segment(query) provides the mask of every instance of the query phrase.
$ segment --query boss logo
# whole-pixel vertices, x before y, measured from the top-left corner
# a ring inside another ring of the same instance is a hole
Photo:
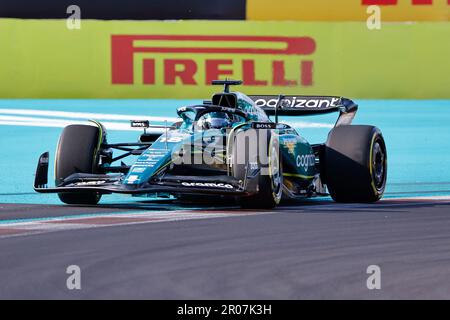
[[[274,123],[267,123],[257,122],[253,122],[252,124],[252,128],[255,129],[276,129],[276,124]]]
[[[130,120],[130,123],[131,127],[142,128],[149,128],[150,124],[148,120]]]

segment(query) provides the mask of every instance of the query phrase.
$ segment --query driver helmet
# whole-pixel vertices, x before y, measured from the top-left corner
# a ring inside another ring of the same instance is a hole
[[[199,126],[204,130],[213,129],[219,129],[224,128],[231,127],[232,123],[232,121],[228,114],[227,114],[223,112],[211,112],[202,117],[199,122]]]

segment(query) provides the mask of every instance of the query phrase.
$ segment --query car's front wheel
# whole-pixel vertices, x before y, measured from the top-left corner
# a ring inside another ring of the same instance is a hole
[[[234,177],[244,180],[246,176],[247,168],[253,164],[258,163],[261,171],[257,178],[257,188],[258,192],[253,195],[241,198],[239,202],[242,208],[255,209],[269,209],[273,208],[279,204],[282,198],[283,184],[282,162],[280,161],[279,144],[278,135],[274,135],[268,134],[268,143],[259,143],[257,148],[249,148],[249,143],[242,144],[243,143],[234,143],[233,148],[233,161],[232,172]],[[258,160],[258,155],[263,155],[267,154],[267,163],[263,166]],[[238,161],[239,154],[245,152],[245,161]],[[259,152],[259,148],[264,148],[263,152]],[[243,132],[238,134],[246,135]],[[236,141],[240,138],[236,136]],[[255,140],[250,143],[256,143]]]
[[[98,163],[98,154],[99,142],[102,138],[102,132],[98,127],[87,125],[70,125],[65,127],[60,137],[56,153],[55,168],[55,184],[58,186],[69,176],[75,173],[95,173]],[[96,192],[85,192],[83,193],[58,193],[60,200],[67,204],[97,204],[102,196]]]

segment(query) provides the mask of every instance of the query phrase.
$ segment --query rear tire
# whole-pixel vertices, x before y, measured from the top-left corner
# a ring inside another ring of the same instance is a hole
[[[363,125],[346,125],[334,128],[329,134],[324,154],[325,172],[324,178],[330,194],[333,199],[337,202],[358,202],[365,203],[378,201],[383,195],[385,189],[387,174],[387,155],[385,142],[380,130],[376,127]]]
[[[87,125],[70,125],[65,127],[60,137],[56,153],[55,168],[55,183],[57,186],[61,184],[65,178],[75,173],[95,173],[97,168],[98,160],[97,154],[101,132],[98,127]],[[57,193],[60,200],[67,204],[97,204],[102,196],[96,192],[85,192],[83,193]]]
[[[262,146],[267,149],[267,153],[269,156],[268,170],[270,174],[259,174],[257,178],[258,189],[258,193],[251,196],[240,198],[239,202],[242,208],[251,209],[271,209],[280,203],[282,195],[283,178],[279,150],[279,142],[277,137],[273,135],[268,135],[268,143],[258,143],[258,148]],[[242,152],[244,150],[238,150],[237,143],[233,143],[233,163],[232,172],[234,177],[242,180],[245,178],[247,167],[252,162],[257,162],[258,156],[253,154],[249,154],[249,148],[247,142],[245,145],[245,155],[246,159],[245,164],[238,163],[237,158],[238,152]],[[262,170],[261,165],[259,166]]]

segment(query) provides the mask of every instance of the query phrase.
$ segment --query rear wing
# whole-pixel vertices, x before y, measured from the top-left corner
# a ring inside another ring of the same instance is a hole
[[[350,99],[332,96],[285,96],[281,95],[277,96],[271,95],[266,95],[264,96],[249,96],[255,103],[259,107],[269,116],[299,116],[316,115],[336,112],[340,113],[335,126],[350,124],[352,121],[358,109],[358,105]]]

